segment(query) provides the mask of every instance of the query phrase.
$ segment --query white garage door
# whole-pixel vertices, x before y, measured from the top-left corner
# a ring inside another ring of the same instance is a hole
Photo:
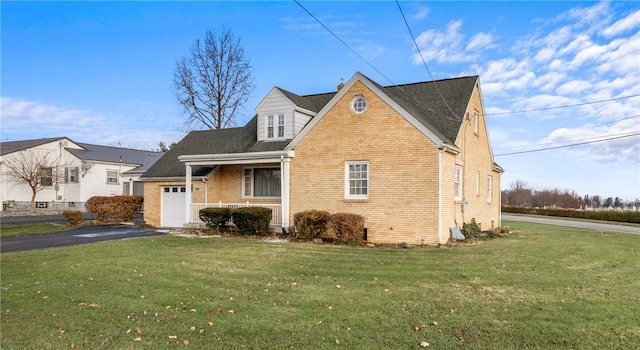
[[[185,210],[186,190],[185,186],[171,186],[162,188],[161,211],[161,227],[183,227],[185,220]]]

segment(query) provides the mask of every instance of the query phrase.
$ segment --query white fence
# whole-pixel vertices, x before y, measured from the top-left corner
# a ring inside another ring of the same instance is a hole
[[[204,208],[215,207],[234,209],[244,207],[263,207],[271,209],[272,213],[271,226],[282,226],[282,215],[281,204],[273,204],[251,203],[247,202],[243,203],[227,203],[220,202],[216,203],[191,203],[191,223],[201,223],[202,221],[199,217],[199,211]]]

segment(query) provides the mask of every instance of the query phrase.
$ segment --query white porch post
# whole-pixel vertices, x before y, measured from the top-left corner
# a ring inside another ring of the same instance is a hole
[[[191,165],[186,164],[186,168],[185,199],[185,224],[190,223],[191,213],[192,192],[191,193],[192,181],[192,169]]]
[[[289,228],[289,206],[290,174],[290,163],[291,159],[287,158],[281,157],[281,207],[282,227]]]

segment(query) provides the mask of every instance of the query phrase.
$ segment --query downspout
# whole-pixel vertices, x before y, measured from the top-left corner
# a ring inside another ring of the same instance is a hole
[[[441,245],[442,243],[442,187],[441,189],[442,171],[441,158],[442,152],[446,150],[446,145],[438,153],[438,244]]]

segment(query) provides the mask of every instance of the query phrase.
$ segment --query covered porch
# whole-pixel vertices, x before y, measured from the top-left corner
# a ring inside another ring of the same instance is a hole
[[[197,177],[193,179],[193,170],[198,167],[207,167],[212,169],[210,175],[204,180],[205,184],[204,198],[199,198],[197,202],[193,203],[193,192],[187,190],[184,197],[184,226],[202,223],[199,217],[199,210],[209,207],[225,207],[231,209],[242,207],[260,206],[271,209],[272,213],[271,227],[289,227],[290,163],[295,151],[289,150],[275,151],[230,154],[184,155],[177,158],[184,163],[186,169],[185,184],[187,189],[193,189],[194,182],[198,183],[204,179]]]

